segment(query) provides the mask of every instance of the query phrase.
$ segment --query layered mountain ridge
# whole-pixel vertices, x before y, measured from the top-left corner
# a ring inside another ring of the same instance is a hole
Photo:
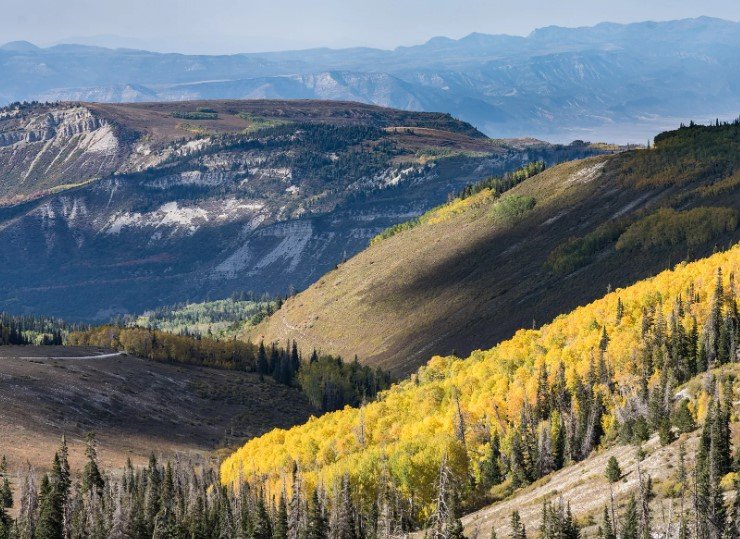
[[[472,123],[492,136],[532,136],[566,142],[576,138],[639,142],[683,120],[705,120],[720,115],[731,119],[737,112],[740,33],[737,22],[703,17],[685,20],[623,24],[606,23],[584,28],[549,27],[536,30],[527,37],[473,34],[458,40],[437,37],[422,45],[386,50],[358,48],[336,50],[324,49],[219,56],[162,54],[137,50],[65,45],[42,49],[17,42],[0,48],[0,67],[6,75],[0,83],[0,104],[16,100],[152,101],[233,98],[302,98],[352,100],[411,110],[443,110]]]
[[[0,240],[5,246],[2,279],[8,284],[0,300],[3,310],[43,312],[75,319],[105,319],[114,314],[132,312],[176,302],[226,296],[237,290],[283,294],[304,288],[342,260],[366,246],[370,238],[387,227],[420,214],[477,179],[540,159],[553,162],[601,152],[585,144],[558,146],[532,140],[492,141],[469,125],[444,114],[409,112],[353,103],[305,101],[216,101],[125,105],[74,103],[15,105],[0,111],[0,178],[4,189],[0,210]]]

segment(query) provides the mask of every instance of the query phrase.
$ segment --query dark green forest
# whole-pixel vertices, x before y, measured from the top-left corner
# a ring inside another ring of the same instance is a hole
[[[220,340],[189,335],[179,335],[147,328],[107,325],[71,333],[67,341],[70,345],[99,347],[124,351],[129,354],[156,361],[194,365],[213,368],[243,370],[256,373],[261,376],[269,376],[279,383],[300,388],[319,411],[326,412],[340,409],[347,405],[356,406],[365,400],[373,400],[380,391],[388,388],[392,381],[389,373],[361,365],[356,357],[352,362],[345,362],[342,358],[323,354],[315,351],[307,358],[302,357],[295,341],[284,347],[273,344],[244,342],[236,339]]]

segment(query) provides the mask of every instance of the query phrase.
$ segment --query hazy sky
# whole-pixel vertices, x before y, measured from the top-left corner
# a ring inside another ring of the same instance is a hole
[[[126,46],[191,53],[232,53],[321,46],[342,47],[360,45],[386,48],[421,43],[434,36],[461,37],[473,31],[525,35],[535,28],[550,25],[573,26],[591,25],[602,21],[625,22],[644,20],[664,20],[707,15],[740,21],[740,0],[347,0],[0,0],[0,43],[15,40],[28,40],[40,45],[74,41],[110,46]]]

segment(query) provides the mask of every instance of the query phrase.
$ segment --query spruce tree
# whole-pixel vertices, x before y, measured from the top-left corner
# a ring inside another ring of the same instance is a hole
[[[160,495],[160,509],[155,517],[152,539],[163,539],[176,536],[177,529],[175,520],[174,509],[174,482],[171,464],[168,462],[165,467],[165,470],[162,481]]]
[[[5,509],[13,508],[13,496],[8,475],[8,469],[6,457],[3,455],[0,461],[0,477],[2,477],[2,484],[0,487],[0,508]]]
[[[260,494],[257,497],[254,510],[251,518],[253,522],[253,539],[271,539],[273,533],[270,520],[264,500],[264,496]]]
[[[327,522],[317,489],[313,491],[308,510],[308,518],[306,534],[306,539],[326,539],[328,531]]]
[[[38,522],[33,539],[59,539],[63,537],[63,517],[64,519],[62,500],[57,485],[51,482],[49,475],[44,475],[42,479],[40,490],[40,498]],[[57,453],[55,456],[53,475],[57,475],[59,471],[59,459]]]
[[[606,477],[610,483],[618,482],[622,475],[622,473],[619,464],[617,460],[614,456],[611,456],[608,461],[605,473]]]
[[[696,424],[692,413],[689,407],[689,399],[682,399],[679,403],[675,411],[672,416],[672,424],[682,433],[689,433],[696,429]]]
[[[268,363],[266,350],[264,345],[264,341],[261,341],[259,346],[256,364],[256,368],[257,372],[261,375],[267,374],[269,371],[269,367]]]
[[[527,539],[526,530],[525,526],[518,511],[514,510],[511,515],[511,532],[510,539]]]
[[[603,518],[603,524],[602,535],[603,539],[616,539],[616,534],[614,528],[608,508],[604,505]]]
[[[84,491],[90,493],[94,490],[96,495],[101,496],[104,483],[104,481],[97,462],[97,451],[94,433],[88,431],[87,436],[85,454],[88,460],[84,467],[82,476],[83,480],[82,486]]]
[[[622,531],[620,539],[638,539],[639,523],[638,516],[637,503],[634,495],[631,494],[621,528]]]
[[[304,515],[303,513],[304,505],[302,497],[302,482],[296,465],[294,465],[292,487],[292,494],[288,510],[288,539],[297,539],[302,538],[304,531]]]
[[[288,513],[285,492],[282,492],[280,498],[273,528],[273,539],[287,539],[288,535]]]
[[[502,482],[504,477],[501,468],[500,438],[497,430],[491,439],[489,449],[485,459],[481,466],[482,483],[483,488],[487,489]]]
[[[341,486],[336,495],[334,505],[333,517],[331,520],[331,528],[330,535],[332,539],[356,539],[356,530],[354,510],[352,503],[350,492],[350,481],[349,476],[345,474],[342,479]]]

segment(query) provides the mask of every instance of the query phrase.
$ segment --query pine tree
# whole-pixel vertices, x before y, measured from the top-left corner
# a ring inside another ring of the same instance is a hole
[[[605,473],[606,477],[610,483],[618,482],[622,475],[622,473],[619,464],[617,460],[614,456],[611,456],[608,461]]]
[[[288,535],[288,513],[285,492],[282,492],[280,498],[273,528],[273,539],[287,539]]]
[[[489,449],[485,460],[482,464],[481,474],[482,476],[482,484],[483,488],[487,489],[502,482],[504,478],[501,468],[500,438],[497,430],[491,439]]]
[[[317,489],[313,491],[311,502],[308,509],[308,518],[306,534],[306,539],[326,539],[328,532],[328,528],[324,511]]]
[[[620,538],[621,539],[638,539],[638,515],[636,499],[634,495],[632,495],[629,500],[626,512],[621,527],[622,532]]]
[[[510,539],[527,539],[526,530],[525,526],[518,511],[514,510],[511,516],[511,532]]]

